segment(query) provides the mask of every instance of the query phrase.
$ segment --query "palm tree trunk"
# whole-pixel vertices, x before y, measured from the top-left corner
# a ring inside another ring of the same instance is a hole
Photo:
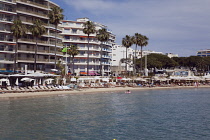
[[[143,46],[141,46],[141,72],[143,69],[142,65],[143,67],[142,60],[143,53],[142,50]]]
[[[71,73],[73,73],[73,68],[71,67],[73,67],[72,63],[73,65],[73,56],[70,56],[70,63]]]
[[[102,77],[102,44],[101,42],[101,46],[100,57],[100,73]]]
[[[134,75],[136,75],[136,56],[137,44],[136,44],[134,57]]]
[[[37,64],[37,38],[36,36],[36,41],[35,52],[34,65],[34,72],[36,72]]]
[[[74,56],[72,56],[72,57],[73,69],[72,67],[73,74],[74,76]]]
[[[55,46],[54,50],[55,56],[55,60],[54,69],[56,69],[56,59],[57,47],[57,25],[54,27],[56,27],[55,40]]]
[[[125,63],[126,61],[125,69],[127,75],[127,53],[128,49],[127,51],[128,48],[126,46],[126,60]]]
[[[87,77],[89,74],[89,33],[88,35],[88,50],[87,54],[88,52],[87,57]]]
[[[16,72],[16,67],[17,55],[18,41],[18,39],[16,39],[15,51],[14,56],[14,75]]]

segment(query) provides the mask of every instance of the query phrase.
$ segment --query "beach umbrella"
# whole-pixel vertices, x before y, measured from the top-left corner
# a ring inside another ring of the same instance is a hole
[[[77,81],[76,78],[71,78],[72,83],[73,82],[76,82]]]
[[[109,82],[109,78],[102,78],[102,81],[107,82]]]
[[[7,85],[10,85],[9,79],[3,78],[1,79],[0,80],[0,85],[2,85],[2,82],[6,82]]]
[[[22,78],[21,81],[28,82],[30,82],[34,80],[34,79],[26,77],[24,78]]]
[[[41,85],[42,84],[42,80],[40,78],[39,80],[39,85]]]
[[[15,84],[15,85],[19,85],[18,79],[17,77]]]
[[[63,78],[63,83],[65,86],[66,82],[66,78]]]
[[[9,80],[5,78],[1,78],[3,79],[0,79],[1,82],[7,82]]]
[[[46,79],[43,81],[47,83],[47,84],[51,84],[54,79],[50,78]]]

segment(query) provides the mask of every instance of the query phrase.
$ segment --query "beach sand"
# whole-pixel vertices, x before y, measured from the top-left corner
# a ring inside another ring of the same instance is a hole
[[[36,97],[59,96],[68,95],[66,94],[73,95],[91,94],[100,93],[106,93],[121,92],[119,91],[125,92],[127,90],[133,91],[136,90],[151,90],[168,89],[172,89],[178,88],[176,89],[185,88],[195,88],[197,87],[191,86],[175,86],[173,87],[150,87],[152,88],[146,87],[122,87],[104,88],[85,88],[81,90],[77,90],[63,91],[54,91],[38,92],[34,92],[14,93],[10,93],[0,94],[0,100],[6,100],[22,98],[32,98]],[[199,86],[198,88],[205,87],[210,88],[210,86]]]

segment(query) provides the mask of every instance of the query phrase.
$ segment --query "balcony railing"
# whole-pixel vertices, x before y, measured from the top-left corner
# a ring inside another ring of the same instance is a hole
[[[10,32],[10,29],[6,28],[0,27],[0,31],[5,31],[3,32],[7,31],[5,32]]]
[[[16,9],[19,11],[20,11],[33,14],[45,17],[48,17],[47,14],[39,13],[40,12],[35,12],[33,11],[20,8]]]
[[[6,41],[13,42],[15,41],[11,38],[0,38],[0,41]]]
[[[11,18],[4,18],[0,17],[0,21],[14,22],[13,21],[13,19]]]
[[[15,0],[1,0],[4,1],[9,2],[13,2],[13,3],[17,1]]]
[[[15,9],[7,7],[0,7],[0,10],[12,12],[15,12]]]
[[[0,58],[0,61],[14,61],[14,59],[12,58]]]
[[[25,3],[34,5],[45,8],[48,8],[47,5],[42,4],[34,2],[27,0],[15,0],[18,2],[19,1],[20,2],[24,2]]]
[[[55,28],[55,25],[53,24],[49,24],[49,26]],[[62,28],[61,27],[57,27],[57,29],[62,30]]]
[[[37,40],[37,43],[46,44],[50,45],[48,44],[52,45],[55,45],[55,42],[51,41],[49,41]],[[21,38],[21,39],[18,40],[20,41],[24,41],[36,43],[36,40],[32,39]],[[63,46],[63,44],[61,43],[57,43],[57,46]]]
[[[0,51],[9,51],[13,52],[14,49],[13,48],[3,47],[5,48],[0,48]]]

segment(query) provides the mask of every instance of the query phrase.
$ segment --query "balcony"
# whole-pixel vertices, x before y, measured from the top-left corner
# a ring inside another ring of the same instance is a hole
[[[33,11],[20,8],[17,8],[17,9],[19,12],[23,12],[27,14],[33,14],[34,16],[38,16],[41,17],[39,16],[46,18],[44,19],[48,19],[48,18],[47,14],[39,13],[40,12],[35,12]]]
[[[0,37],[0,41],[7,42],[11,42],[9,43],[13,42],[14,43],[15,42],[13,38],[8,38]]]
[[[20,63],[20,61],[23,62],[29,62],[34,63],[34,58],[28,57],[18,57],[17,59]],[[40,58],[37,58],[37,63],[49,63],[47,62],[51,63],[54,63],[54,58],[53,60]]]
[[[57,36],[57,38],[64,38],[59,34],[56,35],[55,33],[49,33],[49,35],[53,37]]]
[[[7,58],[0,58],[0,63],[7,64],[13,64],[14,62],[13,58],[9,59]]]
[[[0,22],[5,22],[12,23],[13,21],[13,19],[11,18],[4,18],[0,17]]]
[[[38,3],[27,0],[15,0],[18,2],[24,3],[30,5],[34,5],[42,8],[46,8],[44,9],[48,8],[48,6],[43,4]]]
[[[37,40],[38,45],[39,44],[53,45],[55,45],[55,42],[53,41],[49,41]],[[34,39],[30,39],[22,38],[17,41],[19,42],[29,42],[33,44],[37,43],[35,42],[37,41]],[[63,47],[63,44],[59,43],[57,43],[57,47],[60,47],[58,46]]]
[[[86,44],[89,42],[87,40],[75,39],[63,39],[63,42],[76,43]],[[100,44],[99,41],[94,41],[90,40],[89,44],[94,44],[99,45]]]
[[[2,52],[7,52],[14,53],[14,51],[13,47],[1,47],[0,50],[0,52],[4,51]]]
[[[14,3],[17,1],[15,0],[0,0],[4,2]]]
[[[55,28],[56,28],[54,24],[49,24],[48,26]],[[57,27],[58,30],[62,31],[62,28],[61,27]]]
[[[10,29],[9,28],[5,28],[0,26],[0,32],[3,32],[10,33]]]
[[[17,11],[15,9],[8,7],[0,7],[0,10],[5,11],[12,12],[10,13],[15,13]]]

